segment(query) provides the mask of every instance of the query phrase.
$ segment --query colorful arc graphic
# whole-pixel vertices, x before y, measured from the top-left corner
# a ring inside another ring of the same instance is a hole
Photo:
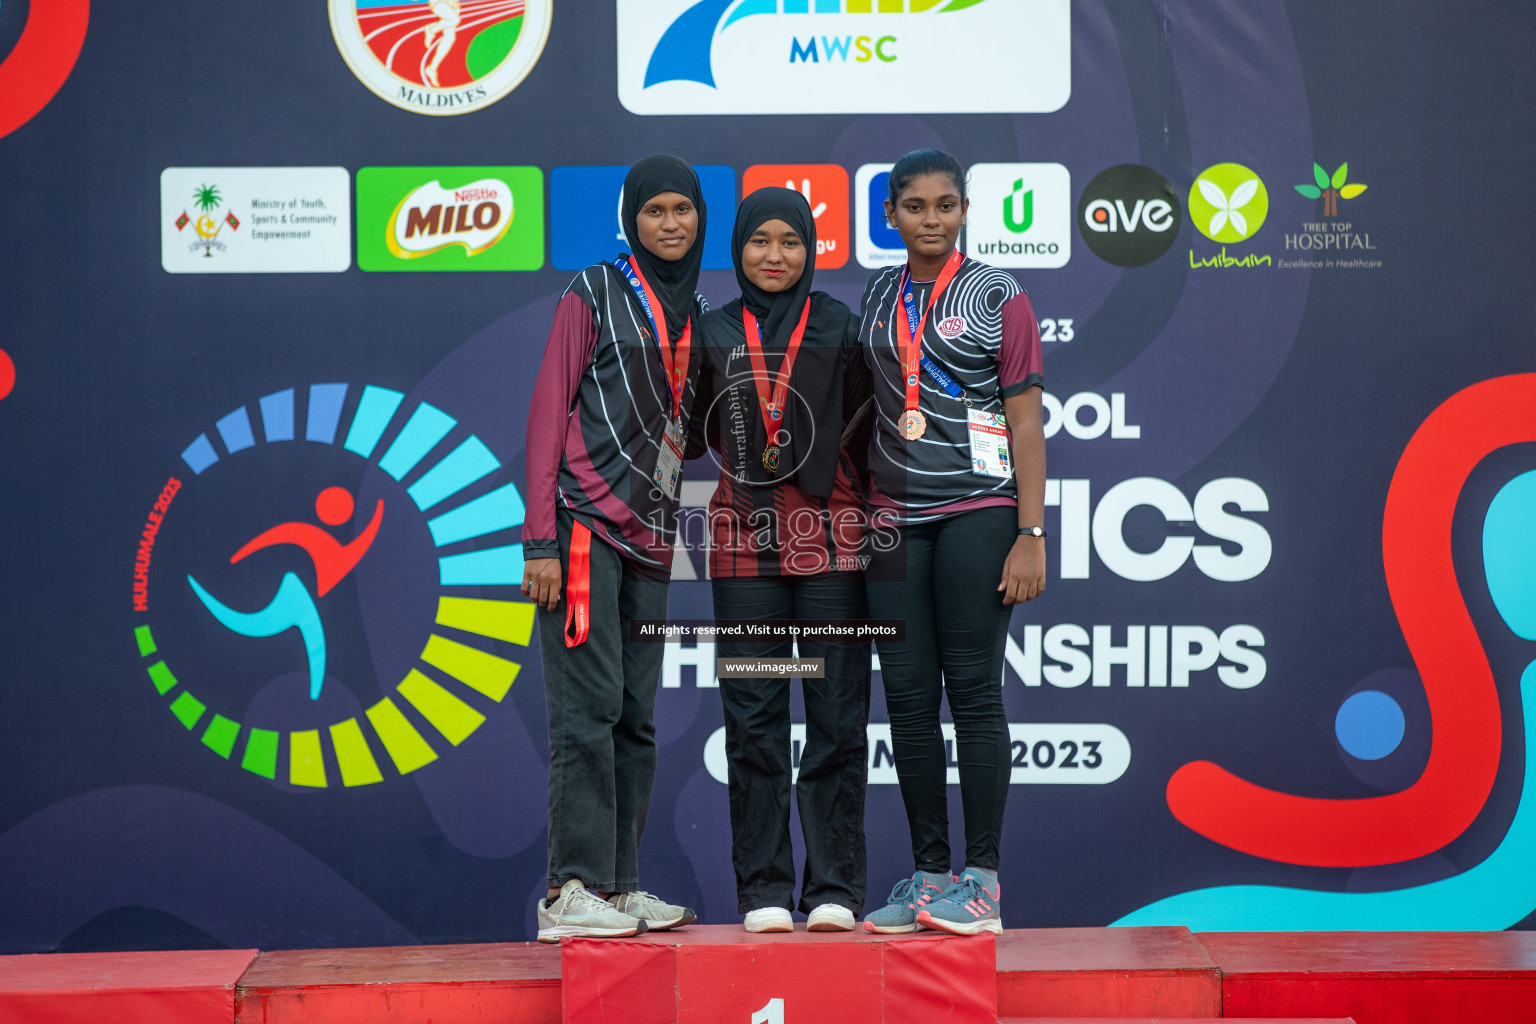
[[[1433,727],[1431,753],[1423,774],[1411,787],[1395,794],[1356,800],[1317,799],[1279,792],[1253,784],[1208,761],[1191,762],[1174,773],[1167,786],[1167,802],[1175,817],[1191,829],[1230,848],[1275,861],[1312,866],[1351,867],[1397,863],[1435,852],[1460,835],[1481,811],[1493,784],[1500,758],[1501,716],[1492,672],[1458,587],[1451,549],[1451,526],[1461,488],[1476,465],[1498,447],[1536,441],[1536,374],[1520,374],[1477,383],[1452,396],[1426,419],[1404,450],[1389,490],[1383,521],[1383,560],[1392,603],[1426,690]]]
[[[463,696],[464,687],[500,704],[517,677],[521,665],[477,646],[475,641],[496,640],[528,646],[535,614],[529,601],[463,597],[444,592],[438,596],[434,627],[415,665],[388,695],[356,717],[337,722],[325,729],[282,731],[245,725],[210,710],[168,666],[147,623],[135,628],[135,639],[150,680],[178,720],[215,753],[257,775],[307,787],[328,787],[327,746],[345,788],[383,782],[385,763],[403,776],[436,760],[444,742],[458,747],[486,720]],[[437,549],[522,525],[525,507],[515,485],[509,484],[455,505],[453,498],[501,467],[497,458],[472,434],[431,465],[405,491],[421,511],[437,511],[427,524]],[[376,463],[398,482],[414,471],[457,424],[453,418],[424,401],[414,408]],[[439,584],[443,587],[467,586],[520,587],[522,570],[521,546],[513,544],[439,556]],[[365,386],[340,446],[369,461],[404,401],[400,391]],[[218,447],[208,433],[200,434],[180,456],[195,475],[258,443],[248,409],[244,405],[217,421]],[[309,390],[308,413],[302,434],[307,441],[336,445],[341,434],[341,415],[349,388],[347,384],[315,384]],[[296,439],[293,390],[263,396],[259,403],[264,443]],[[402,700],[435,732],[425,735],[400,706]],[[280,761],[286,737],[286,771]]]

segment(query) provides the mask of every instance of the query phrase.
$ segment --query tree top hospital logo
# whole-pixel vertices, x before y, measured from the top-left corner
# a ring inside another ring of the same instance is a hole
[[[538,62],[549,34],[553,0],[329,0],[330,23],[336,44],[351,71],[377,96],[403,109],[430,115],[453,115],[473,112],[498,101],[518,86]]]
[[[262,778],[308,788],[365,786],[424,768],[467,740],[506,696],[521,666],[498,652],[498,643],[528,646],[534,607],[521,597],[522,549],[503,535],[523,523],[524,504],[515,484],[490,486],[501,464],[480,439],[427,401],[410,406],[398,390],[327,383],[265,395],[256,403],[259,428],[242,405],[191,441],[151,509],[138,540],[133,583],[136,644],[150,683],[182,726],[218,756]]]
[[[895,101],[908,113],[1052,112],[1065,104],[1070,94],[1070,0],[617,0],[619,99],[627,109],[636,114],[743,114],[886,113]],[[937,81],[955,75],[967,82],[965,90],[912,90],[909,81],[918,64]],[[773,89],[762,88],[764,72],[772,74]]]

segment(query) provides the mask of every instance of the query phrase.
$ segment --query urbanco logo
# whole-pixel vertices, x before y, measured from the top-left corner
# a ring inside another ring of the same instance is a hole
[[[538,167],[364,167],[357,175],[358,266],[365,271],[531,271],[543,266],[544,211],[543,174]]]
[[[1078,204],[1078,230],[1089,249],[1106,262],[1123,267],[1141,266],[1156,260],[1167,252],[1178,235],[1182,216],[1181,205],[1172,186],[1161,174],[1145,166],[1125,164],[1109,168],[1095,176],[1084,190]]]
[[[1209,239],[1226,244],[1247,241],[1260,230],[1268,214],[1268,194],[1265,185],[1255,172],[1245,166],[1235,163],[1221,163],[1208,168],[1195,178],[1189,193],[1190,214],[1198,230]]]
[[[383,387],[323,383],[266,395],[233,410],[191,441],[147,514],[135,552],[132,593],[135,643],[149,681],[176,720],[219,758],[263,778],[309,788],[364,786],[418,770],[465,742],[505,698],[520,668],[497,648],[497,642],[528,646],[533,622],[533,606],[521,598],[522,548],[507,535],[524,521],[524,503],[515,484],[494,485],[501,463],[483,442],[442,409]],[[373,603],[337,593],[368,573]]]
[[[428,115],[457,115],[481,109],[503,98],[520,84],[540,59],[550,30],[553,0],[329,0],[331,31],[341,55],[354,75],[377,96],[401,108]]]
[[[1068,168],[1058,163],[975,164],[970,171],[970,204],[966,232],[966,251],[991,265],[1004,268],[1058,268],[1067,265],[1071,254],[1071,180]]]
[[[1071,11],[1067,0],[752,0],[617,0],[618,92],[624,107],[637,114],[745,114],[886,113],[899,94],[901,110],[916,113],[963,112],[986,113],[1049,112],[1064,106],[1070,94]],[[925,75],[965,81],[964,90],[912,90],[909,82],[918,61]],[[772,74],[773,88],[763,89],[763,74]]]

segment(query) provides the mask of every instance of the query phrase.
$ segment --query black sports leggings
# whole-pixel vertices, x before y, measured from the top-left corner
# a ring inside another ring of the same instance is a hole
[[[1017,536],[1016,507],[989,507],[899,529],[901,540],[891,552],[875,551],[866,578],[871,618],[906,620],[905,643],[877,642],[898,778],[909,824],[916,868],[930,872],[951,872],[946,793],[946,750],[940,727],[941,690],[947,697],[955,729],[968,865],[994,869],[999,866],[999,842],[1011,770],[1010,740],[1001,691],[1001,669],[1012,606],[1004,605],[997,587],[1007,555]]]

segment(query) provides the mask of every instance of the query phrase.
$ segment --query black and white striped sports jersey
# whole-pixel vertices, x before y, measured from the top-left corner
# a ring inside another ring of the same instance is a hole
[[[872,513],[902,523],[922,522],[988,505],[1017,504],[1016,480],[983,476],[972,471],[967,409],[960,399],[952,397],[925,372],[919,375],[919,409],[927,419],[926,433],[914,442],[903,438],[898,425],[907,401],[899,318],[906,315],[899,291],[904,267],[896,265],[873,276],[863,297],[860,339],[872,373],[876,418],[869,454]],[[1038,325],[1029,298],[1011,274],[967,257],[927,318],[922,341],[923,352],[953,378],[976,408],[1002,414],[1004,400],[1045,382]],[[912,285],[919,310],[925,308],[933,282]]]

